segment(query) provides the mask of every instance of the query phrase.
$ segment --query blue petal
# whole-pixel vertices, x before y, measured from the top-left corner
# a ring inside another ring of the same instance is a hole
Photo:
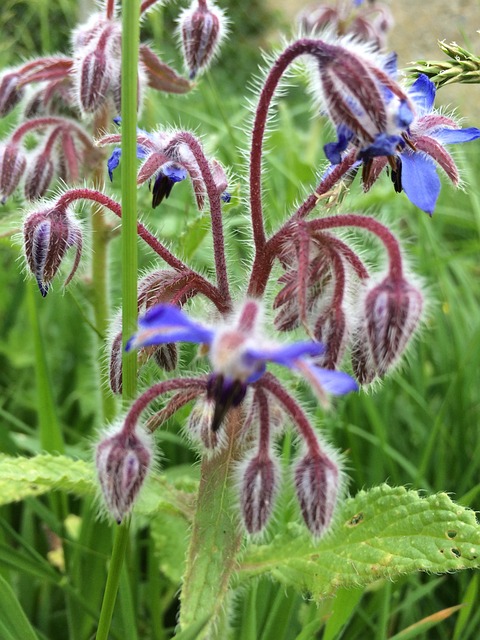
[[[403,142],[401,137],[393,135],[388,135],[384,133],[380,133],[374,139],[373,143],[361,150],[358,156],[359,159],[366,160],[370,159],[374,157],[395,155],[397,153],[398,145]]]
[[[168,162],[161,166],[160,169],[161,173],[175,183],[185,180],[187,177],[187,171],[180,165],[174,162]]]
[[[153,307],[139,320],[139,331],[127,342],[126,351],[141,347],[180,341],[210,344],[213,338],[213,331],[193,321],[177,307],[171,305],[161,304]]]
[[[424,74],[420,74],[416,80],[411,86],[408,91],[409,94],[418,109],[417,117],[429,113],[432,109],[435,101],[436,89],[434,83]]]
[[[342,159],[341,155],[347,148],[350,141],[353,137],[353,133],[344,125],[340,125],[337,129],[337,133],[338,141],[325,144],[324,149],[325,155],[332,164],[339,164]]]
[[[232,197],[230,193],[226,191],[224,191],[221,195],[221,199],[224,203],[228,203],[227,204],[231,202],[231,197]]]
[[[246,349],[244,357],[249,364],[256,361],[263,362],[267,361],[276,363],[285,366],[290,367],[294,366],[295,361],[306,356],[312,357],[321,355],[325,350],[322,344],[313,342],[300,342],[283,346],[272,347],[264,349]]]
[[[416,206],[430,215],[433,213],[440,190],[441,183],[437,173],[435,163],[426,155],[416,152],[405,151],[401,156],[402,167],[401,170],[401,181],[402,187],[410,201]]]
[[[480,137],[480,129],[474,127],[459,129],[450,128],[444,127],[446,128],[440,128],[431,132],[430,135],[443,144],[453,144],[467,142],[475,140]]]
[[[120,162],[121,153],[121,148],[115,148],[107,162],[107,167],[110,181],[113,181],[113,172],[118,166]]]
[[[310,370],[318,381],[322,388],[327,392],[334,395],[342,395],[353,391],[357,391],[359,387],[356,381],[349,375],[341,371],[336,371],[322,368],[315,366],[310,366]]]
[[[406,129],[410,125],[414,119],[414,115],[411,109],[406,101],[402,100],[398,111],[396,115],[396,123],[398,127],[402,129]]]

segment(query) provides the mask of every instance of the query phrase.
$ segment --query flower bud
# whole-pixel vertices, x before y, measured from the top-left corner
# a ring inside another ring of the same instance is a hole
[[[122,384],[123,380],[122,375],[122,354],[123,350],[122,345],[122,333],[120,331],[115,334],[110,347],[109,366],[109,380],[111,391],[115,394],[121,395],[122,391]]]
[[[31,214],[24,222],[24,247],[27,263],[32,273],[35,277],[43,298],[47,295],[50,282],[56,274],[69,247],[76,246],[76,255],[72,269],[65,282],[65,286],[71,281],[78,267],[82,250],[82,233],[79,224],[70,217],[65,210],[54,207],[43,211]]]
[[[388,276],[381,283],[373,288],[366,296],[364,310],[366,321],[366,332],[374,366],[379,376],[383,376],[387,371],[398,359],[404,351],[410,338],[418,327],[423,305],[423,300],[421,292],[405,280]]]
[[[24,88],[18,88],[18,84],[20,79],[20,74],[13,72],[4,75],[0,81],[0,117],[5,117],[22,99],[24,92]]]
[[[320,315],[316,322],[314,330],[314,338],[325,346],[325,352],[316,358],[315,362],[319,366],[329,369],[335,369],[342,359],[345,350],[348,333],[345,314],[342,308],[339,305],[330,307]]]
[[[258,455],[249,461],[241,480],[241,494],[240,499],[242,515],[246,530],[252,534],[261,532],[267,524],[272,512],[276,495],[278,491],[279,479],[279,472],[277,463],[269,457]]]
[[[18,185],[24,173],[27,164],[25,156],[21,149],[13,143],[9,143],[0,146],[0,195],[3,203],[11,195]]]
[[[312,533],[318,536],[322,536],[330,525],[336,504],[339,487],[339,470],[336,464],[324,453],[318,453],[308,452],[298,463],[295,470],[295,483],[297,495],[305,522]]]
[[[178,351],[177,347],[175,343],[168,343],[157,346],[153,353],[153,358],[157,365],[162,369],[167,372],[171,372],[177,367],[178,359]]]
[[[46,193],[53,179],[55,171],[55,165],[50,154],[41,152],[33,160],[29,165],[26,174],[24,192],[27,200],[35,200],[43,197]]]
[[[111,85],[117,80],[119,72],[119,62],[118,58],[119,44],[119,34],[115,24],[109,23],[105,27],[101,34],[82,50],[82,54],[77,63],[77,99],[82,110],[86,113],[95,113],[104,103]]]
[[[130,511],[150,468],[152,459],[150,438],[144,433],[140,437],[135,434],[129,434],[121,431],[116,434],[101,441],[98,445],[96,451],[96,467],[102,493],[106,507],[115,520],[119,524]]]
[[[207,0],[195,0],[189,8],[184,10],[179,19],[179,24],[185,65],[189,72],[189,76],[192,81],[199,72],[207,68],[215,54],[225,31],[225,20],[223,12],[212,3],[208,3]]]

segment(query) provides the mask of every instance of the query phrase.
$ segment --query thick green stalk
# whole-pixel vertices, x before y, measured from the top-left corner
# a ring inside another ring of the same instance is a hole
[[[209,616],[209,622],[205,630],[199,635],[199,639],[218,637],[219,622],[228,604],[228,596],[231,577],[236,567],[238,554],[241,547],[242,537],[238,511],[234,506],[231,483],[232,468],[238,456],[238,452],[235,448],[239,423],[237,414],[236,419],[230,419],[229,430],[229,447],[212,459],[204,458],[201,469],[201,478],[197,502],[197,507],[187,559],[187,564],[181,596],[180,629],[184,630]]]
[[[139,16],[140,12],[139,0],[125,0],[122,4],[122,190],[122,330],[124,342],[136,330],[137,316],[137,224],[136,196],[137,192],[136,179],[136,141],[138,85]],[[107,640],[119,585],[122,567],[126,553],[129,534],[129,526],[127,521],[116,529],[114,544],[96,640]],[[122,364],[122,382],[124,403],[128,402],[136,393],[136,355],[123,353]]]

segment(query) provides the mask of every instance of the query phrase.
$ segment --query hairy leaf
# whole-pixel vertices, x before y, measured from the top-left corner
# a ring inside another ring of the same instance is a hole
[[[480,527],[473,512],[455,504],[445,493],[421,498],[417,492],[400,487],[393,488],[383,485],[367,491],[362,491],[341,506],[332,531],[316,543],[300,525],[292,523],[285,532],[277,535],[269,545],[252,545],[244,555],[240,571],[243,578],[268,573],[280,581],[310,592],[315,599],[333,595],[339,587],[360,587],[382,578],[394,579],[403,574],[419,571],[441,573],[480,566]]]

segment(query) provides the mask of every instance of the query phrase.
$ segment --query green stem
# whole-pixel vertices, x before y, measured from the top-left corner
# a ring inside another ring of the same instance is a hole
[[[137,318],[137,238],[136,131],[137,125],[139,26],[140,7],[139,0],[125,0],[122,4],[122,142],[122,322],[123,342],[136,330]],[[129,534],[129,522],[127,521],[116,530],[113,550],[100,617],[96,640],[107,640],[120,580]],[[122,361],[122,377],[123,400],[126,404],[136,393],[136,378],[137,368],[136,355],[123,353]]]
[[[96,640],[108,640],[110,626],[113,614],[124,559],[126,552],[129,536],[129,522],[127,520],[116,529],[111,560],[109,567],[106,586],[96,636]]]
[[[187,564],[181,596],[180,629],[184,630],[209,616],[209,622],[198,638],[218,638],[219,621],[227,603],[230,579],[236,566],[238,554],[242,544],[242,535],[237,510],[231,506],[235,503],[232,497],[231,474],[238,455],[235,445],[241,424],[238,413],[235,419],[233,415],[228,426],[229,446],[220,454],[212,459],[204,458],[201,469],[201,477],[194,523],[187,558]]]

